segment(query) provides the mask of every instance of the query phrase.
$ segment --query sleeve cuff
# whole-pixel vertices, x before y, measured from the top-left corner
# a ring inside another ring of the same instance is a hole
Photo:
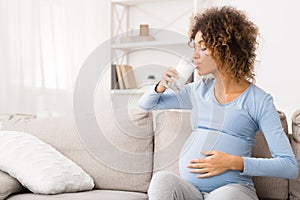
[[[154,84],[149,87],[146,91],[147,94],[150,95],[159,95],[163,94],[161,93],[156,92],[156,89],[160,82],[156,83],[158,84]]]
[[[249,164],[250,158],[248,157],[241,157],[243,158],[244,166],[243,172],[240,172],[240,175],[249,175],[249,173],[251,170],[250,169],[250,165]]]

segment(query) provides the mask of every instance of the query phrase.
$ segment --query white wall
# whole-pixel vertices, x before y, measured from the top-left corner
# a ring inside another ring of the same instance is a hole
[[[296,109],[300,108],[300,97],[298,80],[300,76],[300,66],[298,66],[300,40],[299,39],[300,32],[298,19],[300,18],[300,13],[298,9],[296,0],[283,1],[275,0],[213,0],[207,1],[199,0],[201,7],[206,7],[210,5],[231,5],[243,10],[247,13],[250,19],[259,27],[261,36],[257,59],[259,60],[256,66],[256,84],[272,95],[277,109],[284,111],[290,124],[292,114]],[[160,6],[155,3],[140,5],[132,9],[131,14],[132,21],[130,26],[137,29],[140,23],[148,23],[150,27],[161,28],[166,28],[177,31],[183,34],[186,34],[190,14],[182,15],[177,22],[171,25],[165,26],[173,19],[188,10],[193,11],[193,1],[188,0],[186,1],[159,1]],[[290,127],[289,132],[292,132]]]

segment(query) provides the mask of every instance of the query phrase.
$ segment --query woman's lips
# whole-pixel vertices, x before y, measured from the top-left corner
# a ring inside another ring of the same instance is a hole
[[[199,68],[201,63],[194,63],[195,68]]]

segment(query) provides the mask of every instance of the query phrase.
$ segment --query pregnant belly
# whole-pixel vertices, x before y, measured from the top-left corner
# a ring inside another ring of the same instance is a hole
[[[196,131],[193,131],[191,135],[186,142],[181,152],[179,163],[179,169],[181,178],[191,183],[201,191],[205,192],[209,192],[217,188],[230,183],[239,183],[252,184],[251,178],[247,176],[240,175],[240,171],[233,171],[231,170],[219,175],[208,178],[197,178],[197,174],[188,172],[190,169],[186,167],[192,159],[202,158],[206,157],[201,154],[202,151],[216,150],[224,152],[232,155],[243,156],[250,156],[252,147],[252,141],[248,141],[240,138],[216,131],[208,130],[202,130],[200,129]]]

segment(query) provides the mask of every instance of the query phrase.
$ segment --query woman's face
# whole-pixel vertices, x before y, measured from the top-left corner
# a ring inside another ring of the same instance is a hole
[[[194,64],[196,67],[198,71],[199,75],[215,74],[215,73],[217,70],[216,64],[215,63],[211,56],[211,52],[208,50],[202,37],[202,32],[200,31],[198,31],[195,37],[195,41],[194,39],[195,45],[195,49],[193,54],[193,58]]]

